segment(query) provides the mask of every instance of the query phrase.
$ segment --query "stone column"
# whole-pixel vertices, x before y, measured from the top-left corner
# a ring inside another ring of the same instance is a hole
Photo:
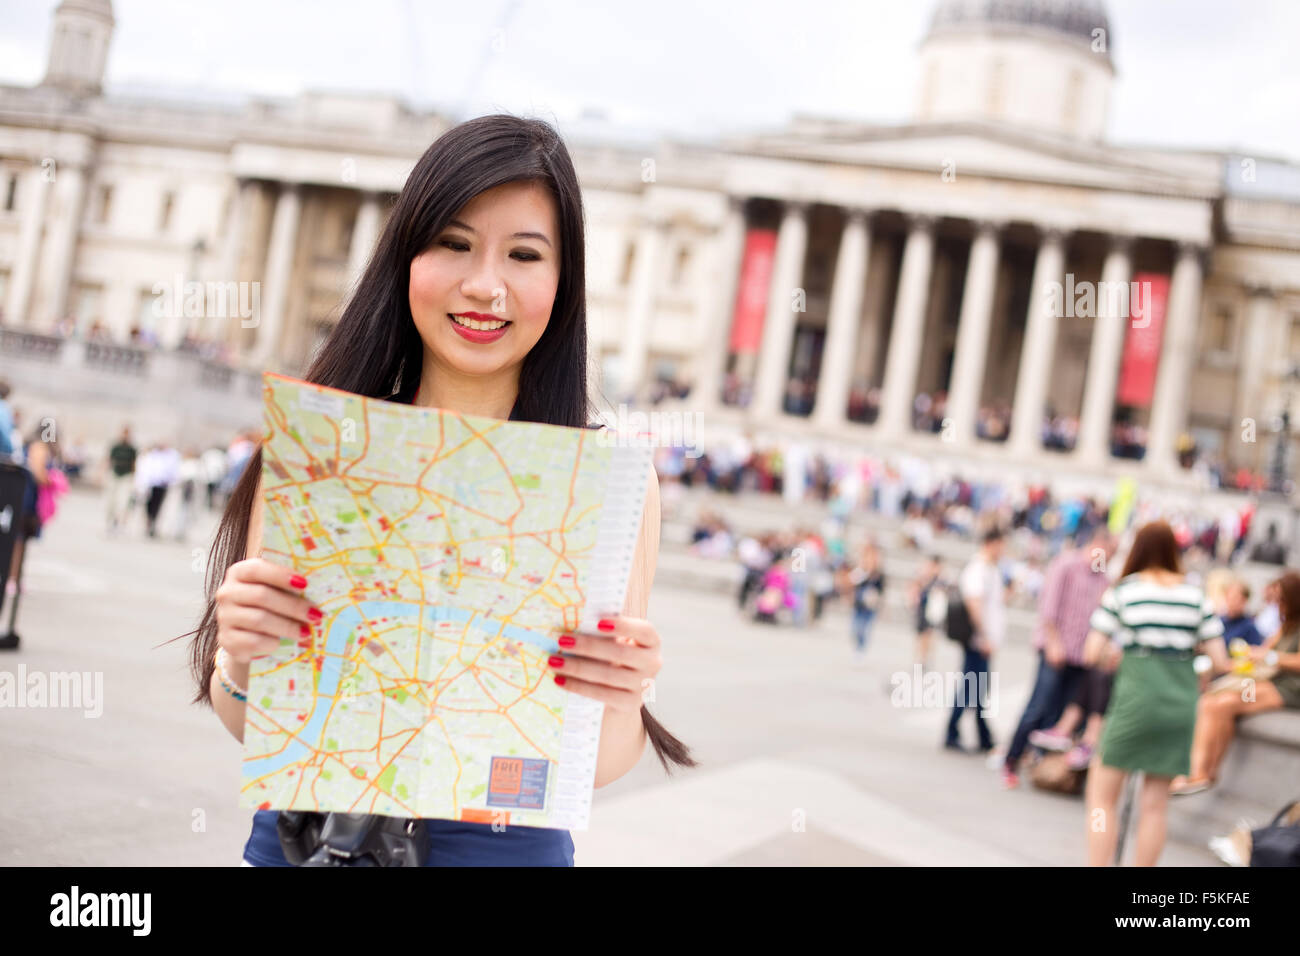
[[[879,429],[881,436],[890,439],[901,438],[910,431],[915,388],[918,370],[933,260],[935,234],[935,216],[909,216],[909,231],[902,258],[897,296],[890,333],[881,398]]]
[[[239,318],[239,298],[238,287],[246,224],[257,187],[252,180],[240,180],[237,184],[224,234],[221,240],[220,257],[214,281],[224,284],[227,290],[225,297],[225,314],[207,316],[207,326],[202,335],[214,340],[230,341],[230,325]],[[232,300],[231,289],[235,293]]]
[[[88,173],[83,168],[70,164],[59,164],[56,170],[56,189],[62,194],[63,204],[59,217],[52,222],[53,237],[51,243],[52,257],[47,278],[44,321],[40,327],[51,329],[66,313],[73,273],[76,251],[84,209]]]
[[[49,190],[49,175],[44,167],[37,165],[23,177],[25,182],[19,197],[22,207],[16,253],[4,305],[6,325],[29,327],[29,310],[35,277],[38,269],[41,239],[45,223],[47,198]]]
[[[835,428],[846,421],[848,395],[861,317],[870,241],[867,213],[861,209],[847,209],[838,252],[832,287],[827,332],[812,418],[819,428]]]
[[[1261,282],[1248,282],[1246,288],[1248,296],[1243,334],[1236,352],[1238,376],[1235,419],[1231,425],[1230,434],[1241,438],[1244,418],[1255,421],[1256,442],[1267,443],[1262,433],[1270,411],[1265,404],[1266,389],[1274,367],[1285,354],[1285,349],[1270,352],[1271,343],[1277,341],[1279,311],[1276,290]],[[1252,455],[1249,459],[1238,453],[1229,460],[1234,464],[1255,468],[1258,463]]]
[[[690,393],[691,402],[697,410],[710,411],[720,406],[722,377],[728,351],[746,232],[745,201],[741,196],[729,195],[727,214],[715,244],[712,292],[703,318],[702,346]]]
[[[782,413],[795,323],[795,315],[792,298],[796,289],[801,287],[807,242],[808,203],[790,201],[786,204],[778,235],[763,331],[762,342],[752,401],[748,409],[750,417],[769,417]]]
[[[639,394],[642,386],[651,325],[653,321],[655,300],[661,284],[663,254],[667,243],[668,219],[657,211],[651,213],[639,229],[629,296],[629,304],[618,361],[618,380],[614,396],[618,402]]]
[[[1171,278],[1168,306],[1148,432],[1148,442],[1143,464],[1159,474],[1177,474],[1176,442],[1187,421],[1188,386],[1194,362],[1201,296],[1203,270],[1201,259],[1205,250],[1194,244],[1180,242]]]
[[[986,365],[992,314],[1000,254],[1000,223],[989,221],[977,222],[966,271],[952,375],[948,393],[947,410],[950,421],[944,428],[944,435],[951,435],[953,443],[965,447],[973,441]]]
[[[1131,258],[1134,239],[1130,236],[1114,236],[1103,265],[1087,369],[1078,443],[1076,453],[1080,461],[1090,467],[1102,467],[1110,460],[1110,438],[1120,364],[1126,332],[1130,321],[1130,302]]]
[[[1045,228],[1036,258],[1027,316],[1025,337],[1020,357],[1010,439],[1010,454],[1020,460],[1037,455],[1042,450],[1042,424],[1056,341],[1057,324],[1059,319],[1054,303],[1062,301],[1060,296],[1052,295],[1053,285],[1060,286],[1063,281],[1065,262],[1065,233],[1059,229]]]
[[[285,183],[281,186],[273,215],[261,302],[261,314],[258,320],[257,336],[249,361],[257,368],[265,368],[273,363],[285,322],[301,208],[301,187],[294,183]]]
[[[368,191],[362,193],[361,200],[350,242],[347,272],[348,296],[350,297],[368,262],[376,241],[382,220],[380,199],[377,193]]]

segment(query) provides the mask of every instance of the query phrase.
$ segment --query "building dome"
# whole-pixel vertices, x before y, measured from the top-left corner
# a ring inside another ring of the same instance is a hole
[[[1114,75],[1109,18],[1100,0],[943,0],[936,7],[920,51],[921,82],[915,116],[919,122],[981,121],[1035,130],[1077,140],[1098,141],[1103,139]]]
[[[1091,48],[1097,36],[1095,31],[1101,30],[1106,38],[1104,53],[1109,60],[1110,52],[1110,24],[1103,4],[1097,0],[943,0],[935,9],[927,38],[939,33],[969,31],[984,32],[1036,32],[1086,44]]]

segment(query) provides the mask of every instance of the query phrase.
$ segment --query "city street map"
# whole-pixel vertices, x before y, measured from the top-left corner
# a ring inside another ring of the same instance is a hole
[[[564,632],[593,632],[598,617],[621,614],[651,468],[651,449],[604,431],[471,416],[374,399],[266,372],[263,379],[264,411],[262,558],[294,568],[309,580],[304,595],[325,614],[307,637],[282,640],[278,650],[251,663],[243,753],[240,807],[332,811],[569,829],[587,828],[603,704],[557,686],[546,663]]]

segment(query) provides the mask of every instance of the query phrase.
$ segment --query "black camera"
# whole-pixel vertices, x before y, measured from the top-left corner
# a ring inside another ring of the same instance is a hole
[[[430,836],[424,820],[354,813],[324,813],[305,811],[282,811],[278,814],[277,831],[285,857],[291,864],[299,866],[358,866],[393,867],[424,866],[430,852]]]

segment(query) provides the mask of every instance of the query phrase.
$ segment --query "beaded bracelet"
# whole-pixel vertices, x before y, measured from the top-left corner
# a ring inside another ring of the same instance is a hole
[[[235,699],[242,702],[247,700],[247,690],[242,688],[231,679],[226,670],[226,663],[228,656],[224,648],[219,648],[216,657],[215,661],[219,676],[219,681],[223,689]]]

